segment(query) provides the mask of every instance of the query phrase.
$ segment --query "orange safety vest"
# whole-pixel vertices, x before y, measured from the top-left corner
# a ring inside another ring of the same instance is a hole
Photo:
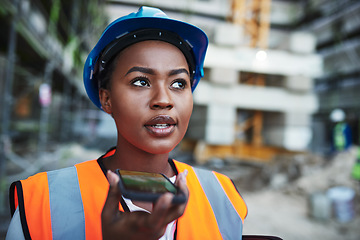
[[[25,180],[15,182],[10,186],[11,206],[12,214],[18,207],[25,239],[102,239],[101,226],[101,212],[106,199],[109,185],[107,180],[97,161],[93,160],[77,164],[73,167],[37,174]],[[190,194],[185,213],[177,220],[175,240],[200,239],[241,239],[243,219],[247,216],[247,208],[243,200],[230,179],[224,175],[203,169],[194,168],[181,162],[173,161],[178,173],[188,169],[187,184]],[[115,151],[111,151],[104,156],[112,155]],[[120,204],[120,211],[124,211]]]

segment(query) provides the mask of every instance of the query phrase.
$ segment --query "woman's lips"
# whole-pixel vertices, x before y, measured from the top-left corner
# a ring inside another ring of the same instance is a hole
[[[166,137],[168,136],[175,130],[176,122],[174,119],[169,116],[165,115],[160,115],[151,119],[147,122],[144,125],[147,130],[154,136],[159,137]]]

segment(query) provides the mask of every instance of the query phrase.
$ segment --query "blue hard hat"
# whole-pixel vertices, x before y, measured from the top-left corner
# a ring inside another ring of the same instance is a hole
[[[137,37],[141,41],[155,39],[166,41],[175,45],[183,52],[189,64],[189,68],[193,64],[192,75],[192,91],[195,89],[199,81],[204,76],[203,66],[205,55],[208,44],[208,39],[206,35],[202,30],[195,26],[178,20],[171,19],[163,12],[157,8],[147,7],[143,6],[138,11],[122,17],[110,23],[102,34],[98,42],[87,57],[84,67],[83,79],[86,91],[89,97],[94,104],[101,109],[101,104],[99,98],[99,87],[95,72],[97,72],[100,64],[104,60],[99,60],[108,52],[112,52],[111,57],[131,44],[135,43],[134,39]],[[162,35],[162,39],[149,37],[155,35]],[[141,33],[143,37],[141,39]],[[122,39],[128,39],[123,41]]]

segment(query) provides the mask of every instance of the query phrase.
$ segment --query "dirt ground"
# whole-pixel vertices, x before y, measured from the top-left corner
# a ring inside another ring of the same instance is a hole
[[[325,222],[313,219],[309,216],[308,209],[308,203],[305,196],[291,194],[276,190],[267,190],[262,192],[243,193],[249,209],[248,215],[244,224],[244,234],[252,234],[271,235],[278,236],[284,239],[295,240],[312,240],[316,239],[339,240],[360,240],[360,221],[359,214],[351,221],[347,223],[339,223],[336,219],[331,219]]]

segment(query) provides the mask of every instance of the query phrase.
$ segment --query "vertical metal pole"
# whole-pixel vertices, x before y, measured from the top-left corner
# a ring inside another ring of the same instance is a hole
[[[38,154],[39,156],[45,151],[48,139],[48,128],[50,112],[49,106],[42,106],[41,110],[40,123],[39,135],[38,150]],[[54,67],[54,63],[51,61],[46,65],[44,75],[44,83],[47,83],[50,87],[51,89],[52,83],[52,74]]]
[[[1,128],[0,151],[0,212],[4,211],[4,194],[7,183],[6,178],[6,154],[10,147],[9,127],[10,123],[11,114],[12,98],[12,94],[14,75],[14,68],[16,57],[16,46],[17,38],[16,27],[18,20],[18,0],[13,3],[16,7],[16,11],[12,18],[9,35],[9,42],[7,56],[7,66],[5,76],[5,80],[3,92],[4,100],[3,98],[2,115]]]
[[[64,82],[64,91],[62,100],[64,104],[62,104],[63,106],[61,110],[61,135],[60,134],[61,141],[65,142],[67,140],[71,137],[68,135],[72,133],[69,130],[71,118],[70,104],[71,100],[71,89],[70,82]],[[67,81],[69,80],[64,80]]]
[[[78,24],[80,16],[80,11],[81,7],[80,6],[80,1],[78,0],[74,0],[76,1],[73,1],[72,13],[71,20],[71,35],[76,35],[78,28]]]

